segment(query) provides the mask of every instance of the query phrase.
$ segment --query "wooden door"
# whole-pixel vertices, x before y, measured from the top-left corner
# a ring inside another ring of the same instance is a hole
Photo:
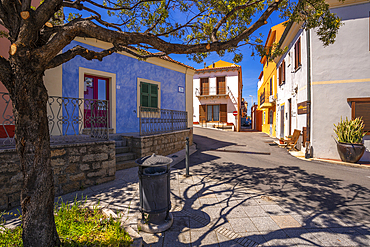
[[[225,77],[218,77],[216,78],[217,82],[217,94],[226,94],[226,86]]]
[[[200,81],[200,87],[201,95],[209,95],[209,82],[208,78],[201,78]]]
[[[227,104],[220,104],[220,122],[225,123],[227,123]]]
[[[201,123],[206,121],[206,109],[207,105],[199,105],[199,122]]]

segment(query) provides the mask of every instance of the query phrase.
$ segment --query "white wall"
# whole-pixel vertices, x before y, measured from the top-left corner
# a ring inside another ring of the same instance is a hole
[[[295,37],[289,45],[287,53],[285,53],[277,64],[277,69],[284,59],[285,63],[285,71],[286,69],[285,78],[285,82],[282,86],[277,85],[277,100],[276,123],[276,137],[284,137],[289,135],[289,115],[291,114],[291,134],[293,134],[294,129],[298,129],[302,131],[307,124],[306,123],[307,114],[298,115],[297,104],[302,102],[307,101],[307,51],[306,32],[301,30],[297,33]],[[294,45],[300,36],[301,48],[301,69],[295,70],[294,66]],[[284,117],[284,133],[281,132],[281,117]],[[280,111],[282,105],[284,105],[284,116],[281,116]],[[291,99],[291,112],[289,112],[289,99]],[[279,83],[279,69],[277,73]],[[288,114],[288,118],[286,118],[286,113]]]
[[[333,124],[340,121],[341,116],[351,118],[351,108],[346,98],[370,97],[370,63],[369,40],[369,19],[370,3],[349,6],[332,9],[332,11],[338,14],[342,19],[345,25],[341,27],[338,33],[335,44],[325,47],[315,34],[312,31],[312,123],[311,132],[314,157],[339,159],[334,138]],[[366,152],[361,160],[365,161],[370,161],[370,137],[368,134],[365,138]]]
[[[194,75],[193,80],[193,103],[194,109],[193,122],[199,122],[199,105],[218,104],[227,104],[227,122],[232,123],[236,126],[235,116],[233,116],[233,111],[237,111],[238,93],[238,70],[229,71],[223,70],[217,71],[208,71],[204,73],[202,72],[198,72]],[[221,76],[225,76],[226,86],[226,94],[228,91],[228,86],[235,99],[235,101],[230,97],[226,98],[217,98],[217,96],[211,99],[207,97],[208,98],[200,98],[196,97],[196,88],[200,93],[200,78],[209,78],[210,95],[216,95],[216,78]]]

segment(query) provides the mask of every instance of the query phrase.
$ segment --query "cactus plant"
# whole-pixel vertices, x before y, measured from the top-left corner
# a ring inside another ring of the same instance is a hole
[[[353,119],[354,120],[348,120],[347,116],[343,122],[342,117],[341,116],[341,120],[336,126],[334,123],[335,129],[334,127],[334,131],[337,135],[336,140],[341,143],[361,144],[363,138],[366,133],[365,134],[363,130],[364,128],[364,123],[362,119],[362,117]]]

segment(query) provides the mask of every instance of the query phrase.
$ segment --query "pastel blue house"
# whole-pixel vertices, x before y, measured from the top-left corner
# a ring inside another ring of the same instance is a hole
[[[152,108],[173,110],[187,114],[187,128],[192,128],[193,107],[192,86],[195,69],[166,57],[167,58],[150,58],[145,61],[139,60],[128,53],[120,52],[106,57],[101,61],[89,61],[79,56],[56,68],[47,71],[45,77],[45,83],[50,96],[77,98],[86,100],[106,100],[109,106],[107,111],[109,126],[111,133],[140,133],[140,106]],[[98,51],[112,47],[111,44],[88,38],[78,38],[65,48],[65,51],[79,44],[88,49]],[[74,123],[81,129],[88,128],[90,123],[80,123]],[[160,115],[157,111],[153,118],[163,117],[163,111]],[[84,113],[86,115],[90,108],[85,106]]]

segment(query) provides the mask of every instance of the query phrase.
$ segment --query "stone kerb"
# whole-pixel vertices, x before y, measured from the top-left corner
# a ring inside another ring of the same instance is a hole
[[[189,137],[189,142],[191,146],[193,142],[193,129],[188,129],[186,130],[178,131],[147,136],[123,136],[127,141],[128,147],[129,145],[131,149],[135,154],[136,158],[138,158],[153,154],[154,153],[165,156],[179,151],[185,148],[185,141],[186,137]]]
[[[110,181],[115,179],[116,166],[115,157],[115,145],[114,141],[106,141],[102,142],[95,142],[72,144],[66,144],[51,147],[51,165],[53,170],[54,176],[55,192],[56,196],[80,190],[90,186]],[[8,149],[6,150],[0,150],[0,210],[8,209],[20,205],[20,194],[22,182],[22,176],[19,159],[15,149]]]

